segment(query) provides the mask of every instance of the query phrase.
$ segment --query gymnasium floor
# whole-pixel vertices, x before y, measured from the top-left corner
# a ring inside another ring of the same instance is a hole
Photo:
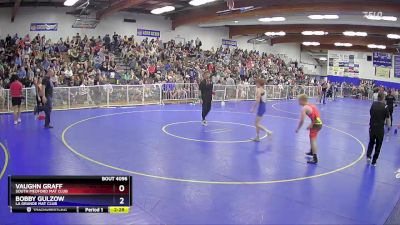
[[[381,155],[376,168],[367,165],[365,159],[365,147],[368,141],[368,126],[370,102],[358,100],[341,99],[323,106],[319,105],[325,126],[320,134],[320,164],[307,166],[304,154],[309,148],[308,134],[305,128],[298,134],[294,133],[300,108],[295,101],[274,101],[268,103],[267,114],[262,122],[275,133],[258,144],[247,140],[254,136],[254,115],[249,112],[252,102],[230,102],[223,107],[216,102],[209,116],[209,127],[202,127],[199,122],[200,106],[187,104],[175,105],[60,111],[53,112],[53,130],[42,130],[42,122],[35,121],[32,114],[22,114],[23,123],[17,126],[11,125],[11,115],[2,115],[0,140],[9,151],[10,157],[6,171],[0,182],[0,216],[2,225],[113,224],[384,224],[400,197],[400,179],[395,179],[395,172],[400,166],[400,135],[386,135]],[[130,214],[122,215],[94,214],[10,214],[7,205],[7,175],[110,175],[125,174],[133,176],[133,191],[134,205]],[[5,155],[0,151],[0,168],[5,160]],[[395,114],[397,123],[400,116],[398,108]]]

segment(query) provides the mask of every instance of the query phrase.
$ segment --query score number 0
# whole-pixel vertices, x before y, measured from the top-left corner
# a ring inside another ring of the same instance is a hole
[[[125,186],[123,185],[119,185],[118,189],[120,192],[124,192],[125,190]],[[120,205],[124,205],[125,204],[124,201],[124,197],[120,197],[119,199],[120,201]]]

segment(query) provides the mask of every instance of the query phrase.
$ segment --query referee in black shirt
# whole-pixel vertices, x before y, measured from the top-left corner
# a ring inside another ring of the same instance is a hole
[[[386,100],[386,104],[388,112],[388,116],[390,116],[390,125],[388,129],[390,130],[391,126],[392,128],[393,122],[393,118],[394,104],[396,100],[394,96],[393,97],[392,93],[390,89],[388,92],[388,94],[385,99]]]
[[[51,80],[54,75],[54,71],[50,69],[47,73],[47,75],[43,78],[42,83],[42,91],[41,95],[42,96],[42,101],[44,105],[45,119],[45,123],[44,127],[48,129],[54,128],[50,125],[51,120],[52,102],[53,94],[53,90],[54,86],[52,80]]]
[[[210,74],[206,73],[204,74],[205,78],[200,82],[199,87],[201,97],[200,95],[200,97],[202,104],[202,122],[203,126],[207,126],[206,116],[207,116],[211,109],[212,102],[213,88],[213,84],[210,77]]]
[[[370,118],[369,141],[367,153],[367,160],[370,161],[374,146],[375,146],[375,151],[372,160],[371,165],[375,166],[380,153],[380,152],[384,137],[384,126],[385,120],[388,114],[388,112],[384,102],[384,93],[380,92],[378,95],[378,101],[373,102],[370,111]]]

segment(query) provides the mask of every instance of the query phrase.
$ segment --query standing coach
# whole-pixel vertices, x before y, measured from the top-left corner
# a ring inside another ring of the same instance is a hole
[[[52,102],[53,94],[53,90],[54,86],[52,80],[53,75],[54,77],[54,71],[50,69],[47,73],[47,75],[43,78],[42,83],[42,87],[43,87],[41,91],[42,101],[44,105],[45,119],[45,123],[44,127],[48,129],[53,128],[50,124],[51,120]]]
[[[384,102],[384,93],[379,91],[378,97],[378,101],[374,101],[370,109],[370,116],[369,141],[367,155],[367,160],[371,162],[371,157],[374,146],[375,146],[375,151],[372,159],[371,166],[375,166],[380,153],[380,152],[384,137],[384,126],[385,120],[388,114],[388,112]]]
[[[202,105],[202,122],[203,126],[207,126],[206,116],[207,116],[211,109],[212,101],[213,89],[213,85],[209,73],[205,73],[204,75],[204,79],[200,82],[199,86],[200,94],[201,95],[200,98]]]

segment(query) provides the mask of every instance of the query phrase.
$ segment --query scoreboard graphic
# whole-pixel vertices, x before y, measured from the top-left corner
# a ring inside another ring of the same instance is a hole
[[[8,205],[12,213],[128,213],[132,202],[132,181],[131,176],[8,176],[8,183],[9,190]]]

